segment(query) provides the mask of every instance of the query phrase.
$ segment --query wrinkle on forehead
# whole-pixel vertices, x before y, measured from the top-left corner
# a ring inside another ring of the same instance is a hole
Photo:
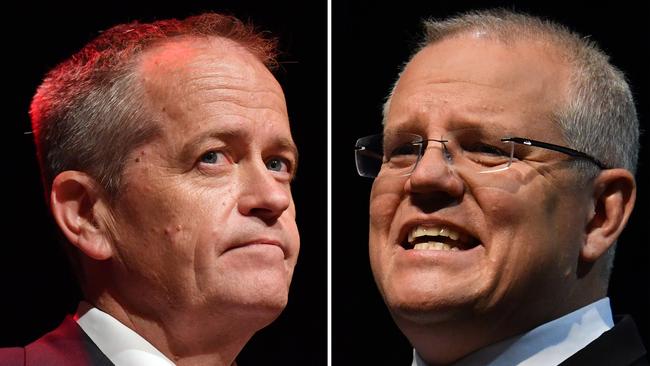
[[[231,103],[237,106],[252,109],[269,109],[269,105],[282,108],[276,112],[287,115],[285,98],[280,88],[268,88],[261,84],[250,85],[250,83],[237,82],[238,80],[233,80],[224,76],[214,75],[214,77],[202,77],[199,79],[192,79],[188,80],[187,88],[192,88],[199,103]]]
[[[280,85],[267,68],[256,57],[243,47],[230,40],[219,38],[189,39],[169,42],[145,53],[140,62],[139,69],[145,91],[150,103],[154,104],[153,110],[177,121],[182,115],[198,108],[200,104],[233,104],[239,107],[269,109],[263,106],[272,105],[275,113],[287,116],[286,103]]]
[[[445,79],[447,80],[429,80],[420,82],[418,85],[403,91],[403,98],[400,102],[413,107],[426,108],[442,108],[453,103],[457,104],[462,99],[462,108],[470,112],[493,113],[498,113],[504,110],[508,100],[504,100],[502,96],[497,94],[504,89],[492,85],[476,83],[470,81]],[[468,91],[470,87],[474,87],[471,93]],[[481,90],[476,89],[480,86]]]
[[[269,70],[252,54],[246,49],[233,41],[223,38],[214,37],[206,39],[183,39],[176,41],[170,41],[144,53],[141,57],[138,69],[144,86],[148,93],[160,97],[165,96],[177,89],[199,88],[203,85],[239,89],[244,89],[246,85],[266,85],[271,84],[281,90],[280,86]]]
[[[505,45],[497,41],[486,39],[470,39],[465,38],[448,40],[428,46],[418,53],[407,66],[398,83],[396,91],[400,90],[400,84],[406,83],[419,86],[434,83],[464,82],[483,87],[526,94],[539,94],[545,91],[553,91],[553,95],[565,96],[568,89],[569,67],[551,55],[547,49],[532,45],[518,43],[511,45]],[[417,68],[416,72],[409,72],[411,68]]]
[[[523,119],[530,125],[545,120],[551,120],[555,111],[563,106],[567,99],[570,79],[570,67],[545,44],[515,42],[507,44],[494,40],[463,35],[440,41],[426,47],[416,54],[406,67],[397,84],[387,112],[385,126],[402,123],[423,118],[428,121],[450,119],[473,119],[480,120],[507,114]]]

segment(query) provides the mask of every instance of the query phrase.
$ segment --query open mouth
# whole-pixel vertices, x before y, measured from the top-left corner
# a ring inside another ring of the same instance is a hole
[[[402,248],[409,250],[429,250],[458,251],[469,250],[479,245],[479,240],[467,234],[455,229],[442,225],[416,225],[409,230],[407,238],[402,241]]]

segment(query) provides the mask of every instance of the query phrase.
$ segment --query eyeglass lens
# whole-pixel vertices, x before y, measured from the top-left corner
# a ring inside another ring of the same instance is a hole
[[[436,139],[426,139],[416,134],[404,133],[389,133],[370,136],[357,140],[356,157],[357,169],[360,175],[368,177],[391,176],[405,176],[411,174],[424,156],[429,155],[428,150],[439,150],[443,159],[435,160],[441,163],[452,165],[456,169],[480,173],[496,172],[508,169],[512,162],[514,151],[514,143],[501,141],[502,135],[483,130],[465,129],[456,131]]]

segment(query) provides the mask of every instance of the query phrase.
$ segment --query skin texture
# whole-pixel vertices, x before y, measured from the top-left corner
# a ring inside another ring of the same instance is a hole
[[[603,263],[596,262],[616,237],[596,238],[592,231],[605,215],[598,207],[600,178],[588,184],[580,183],[562,154],[540,149],[520,149],[510,170],[497,173],[477,174],[446,163],[437,144],[430,144],[415,171],[408,177],[379,177],[374,181],[370,202],[370,259],[375,279],[396,323],[425,360],[431,364],[447,364],[485,346],[560,316],[604,296],[606,285],[599,276]],[[506,134],[566,145],[560,132],[551,119],[553,110],[561,106],[567,93],[570,70],[552,48],[540,42],[515,42],[508,44],[474,35],[464,34],[427,46],[412,59],[400,77],[386,116],[385,131],[417,133],[428,138],[439,138],[448,132],[468,127],[497,128]],[[465,251],[424,251],[406,250],[400,245],[411,227],[418,224],[447,226],[478,239],[479,246]],[[624,171],[628,188],[634,190],[633,177]],[[586,248],[592,248],[599,243],[597,255],[588,257]],[[627,216],[622,212],[615,215],[624,224]]]
[[[289,287],[299,248],[299,239],[290,187],[297,161],[297,154],[291,135],[283,92],[271,73],[248,51],[227,39],[175,41],[146,52],[141,59],[138,70],[146,97],[143,103],[152,113],[152,121],[161,127],[158,137],[131,152],[123,174],[124,185],[116,202],[109,204],[91,179],[79,172],[68,172],[58,179],[58,201],[77,202],[68,216],[58,220],[69,238],[85,255],[82,262],[87,279],[85,291],[90,301],[140,334],[176,363],[230,365],[251,335],[274,320],[286,305]]]

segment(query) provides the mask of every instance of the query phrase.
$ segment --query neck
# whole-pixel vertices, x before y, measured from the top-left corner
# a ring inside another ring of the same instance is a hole
[[[161,310],[166,306],[161,306],[153,312],[143,311],[135,311],[117,300],[107,292],[103,292],[95,299],[90,301],[94,306],[110,315],[145,339],[177,365],[217,365],[229,366],[235,364],[235,358],[254,333],[263,326],[256,326],[257,322],[226,317],[222,314],[208,313],[181,308]],[[199,326],[209,324],[211,326]]]
[[[430,366],[448,365],[488,345],[510,336],[497,326],[489,326],[481,320],[475,319],[468,321],[453,320],[433,323],[424,323],[411,320],[403,321],[397,321],[402,331],[407,337],[422,359]]]
[[[583,301],[556,307],[549,303],[542,309],[531,309],[525,310],[515,305],[509,309],[500,309],[489,314],[457,314],[441,318],[400,314],[393,314],[395,321],[424,361],[430,366],[449,365],[487,346],[531,330],[540,325],[556,319],[590,303],[598,299],[587,299]]]

